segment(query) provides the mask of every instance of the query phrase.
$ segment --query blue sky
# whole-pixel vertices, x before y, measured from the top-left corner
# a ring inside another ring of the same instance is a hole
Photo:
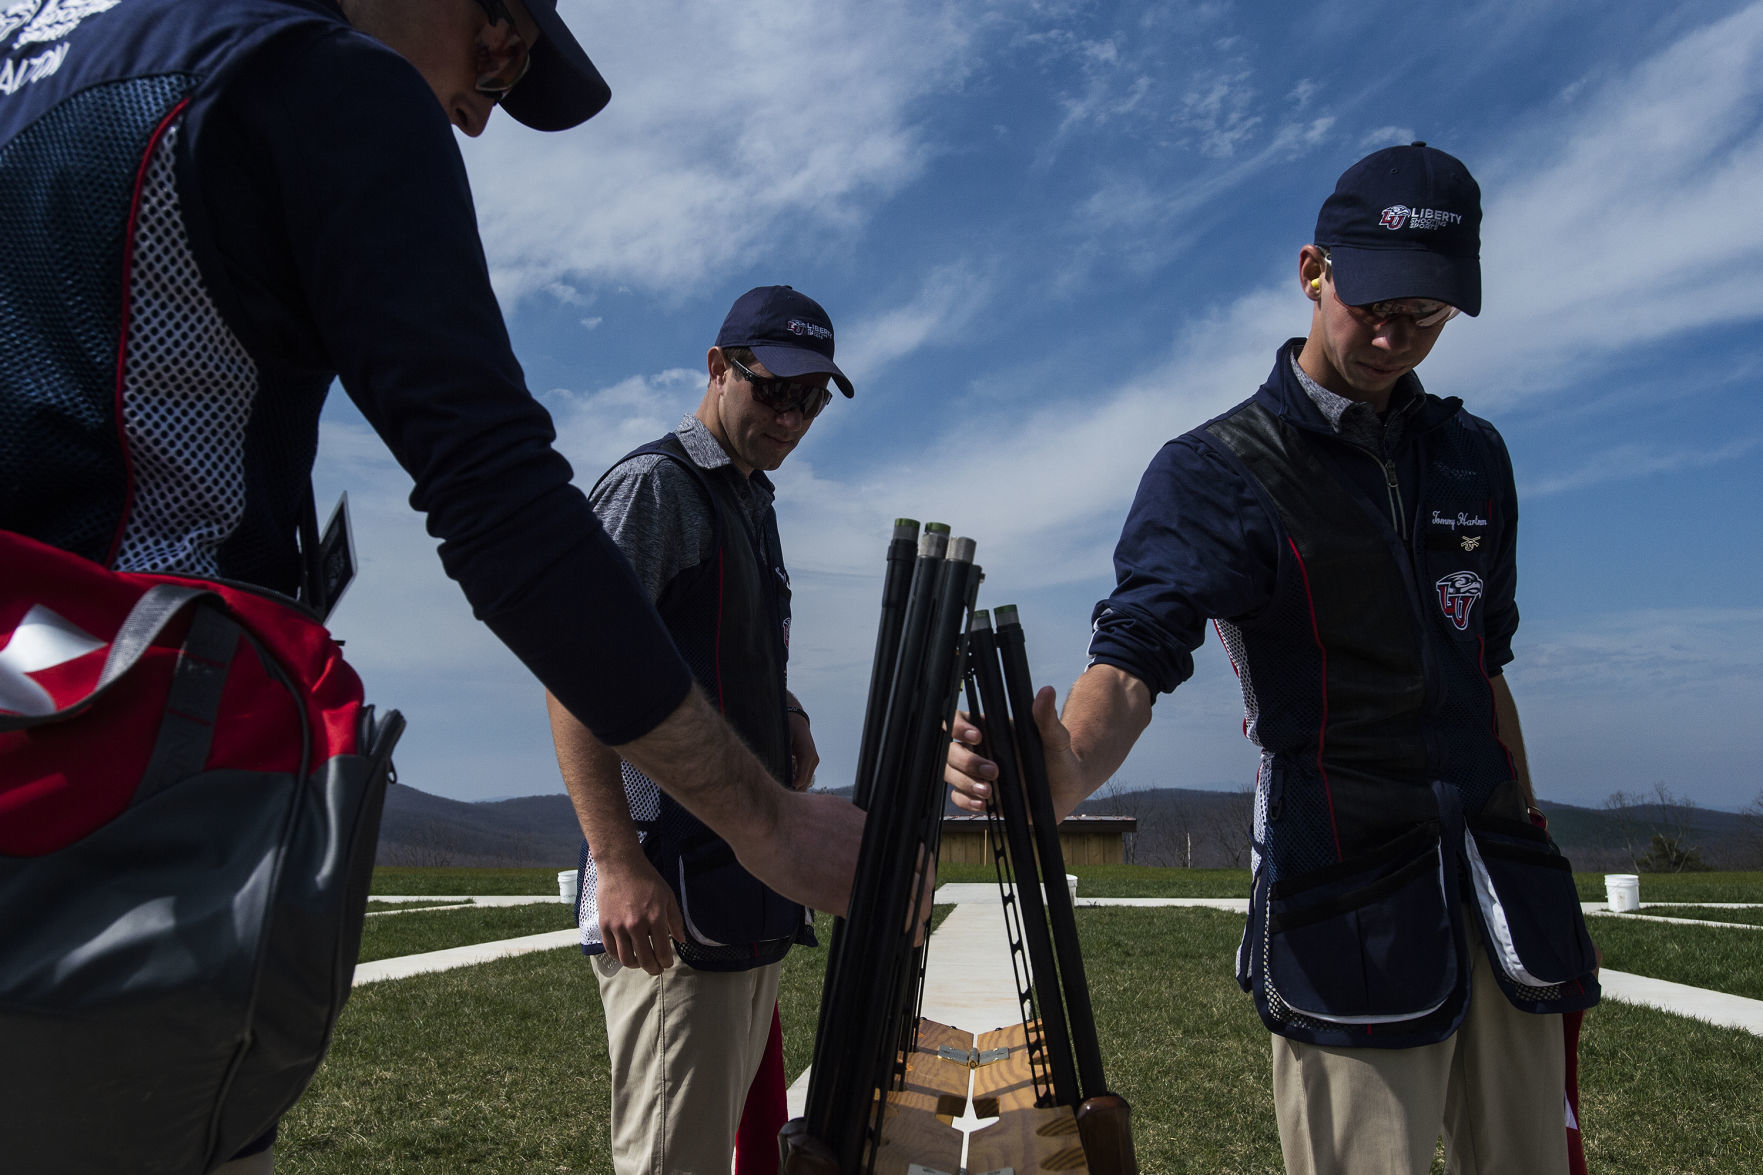
[[[1763,790],[1763,478],[1763,4],[1576,4],[1413,4],[1127,3],[877,0],[863,4],[561,1],[561,9],[613,86],[613,105],[577,131],[541,136],[498,116],[482,139],[464,143],[486,247],[518,354],[585,487],[618,455],[668,429],[703,393],[703,355],[732,299],[754,284],[791,283],[827,306],[858,398],[835,401],[778,475],[782,533],[796,588],[791,683],[813,715],[825,785],[850,782],[891,519],[943,519],[978,541],[985,603],[1021,606],[1037,677],[1063,690],[1082,667],[1090,607],[1111,588],[1110,552],[1141,470],[1160,444],[1253,392],[1281,341],[1308,329],[1295,258],[1342,169],[1377,147],[1421,138],[1464,159],[1484,187],[1484,313],[1448,325],[1421,378],[1502,427],[1520,483],[1520,627],[1510,670],[1541,797],[1585,804],[1662,781],[1708,806],[1739,809]],[[481,799],[560,790],[538,687],[471,617],[406,500],[408,481],[340,394],[326,411],[317,480],[321,502],[350,491],[364,571],[334,619],[375,699],[412,719],[397,760],[405,781],[452,798]],[[1253,779],[1254,750],[1240,735],[1240,696],[1216,637],[1208,637],[1195,679],[1167,698],[1120,775],[1128,786],[1238,787]]]

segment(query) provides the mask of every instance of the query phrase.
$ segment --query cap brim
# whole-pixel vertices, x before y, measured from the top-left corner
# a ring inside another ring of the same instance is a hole
[[[854,388],[851,382],[831,359],[816,351],[773,344],[747,344],[757,359],[774,375],[788,380],[814,374],[828,374],[847,398],[854,397]]]
[[[1426,298],[1445,302],[1473,318],[1481,308],[1481,278],[1478,258],[1455,256],[1419,249],[1370,249],[1331,245],[1329,252],[1336,291],[1344,302],[1357,306],[1398,298]]]
[[[529,71],[499,104],[515,120],[540,131],[558,131],[577,126],[602,110],[611,98],[610,88],[553,7],[537,2],[527,5],[527,11],[540,29],[540,40],[532,47]]]

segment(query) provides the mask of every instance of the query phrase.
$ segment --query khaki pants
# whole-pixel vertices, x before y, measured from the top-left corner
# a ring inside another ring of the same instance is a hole
[[[612,1072],[612,1140],[616,1175],[729,1175],[737,1131],[750,1085],[764,1055],[777,996],[780,963],[741,972],[706,972],[678,963],[658,977],[619,965],[613,957],[602,953],[592,957],[606,1019]]]
[[[1460,1029],[1447,1041],[1411,1049],[1340,1048],[1304,1044],[1273,1036],[1273,1089],[1287,1175],[1427,1175],[1442,1127],[1451,1175],[1565,1175],[1568,1169],[1565,1127],[1565,1060],[1561,1016],[1521,1013],[1499,991],[1485,952],[1472,925],[1469,938],[1473,964],[1471,1006]]]

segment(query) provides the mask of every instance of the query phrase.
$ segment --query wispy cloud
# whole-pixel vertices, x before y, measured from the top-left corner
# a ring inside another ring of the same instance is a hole
[[[1763,218],[1752,214],[1763,180],[1763,5],[1753,5],[1670,44],[1623,76],[1610,77],[1578,95],[1571,109],[1549,108],[1516,134],[1504,155],[1476,163],[1486,196],[1484,227],[1485,313],[1441,347],[1435,369],[1448,367],[1452,380],[1484,389],[1490,406],[1547,394],[1586,372],[1624,362],[1624,355],[1691,330],[1748,322],[1763,318],[1763,286],[1754,277],[1763,264]]]
[[[875,371],[924,347],[959,343],[961,332],[988,307],[993,295],[992,279],[970,263],[958,263],[939,267],[928,273],[908,303],[872,312],[859,320],[854,330],[841,333],[838,355],[842,369],[850,372]]]
[[[1416,141],[1417,136],[1410,126],[1385,125],[1368,131],[1360,138],[1359,147],[1367,153],[1386,147]]]
[[[1616,446],[1587,458],[1575,468],[1553,472],[1520,486],[1522,497],[1535,498],[1580,489],[1607,482],[1713,466],[1749,455],[1763,445],[1763,438],[1748,437],[1711,448],[1682,447],[1666,449],[1639,443]]]
[[[841,230],[922,171],[928,146],[914,123],[927,96],[955,87],[964,72],[964,51],[980,17],[961,5],[893,4],[830,7],[805,0],[768,0],[732,6],[669,0],[634,6],[565,1],[561,10],[607,67],[615,101],[583,130],[563,136],[540,135],[502,120],[465,151],[479,202],[480,223],[498,290],[508,301],[570,280],[573,274],[676,296],[709,281],[762,240],[794,239],[800,249]]]

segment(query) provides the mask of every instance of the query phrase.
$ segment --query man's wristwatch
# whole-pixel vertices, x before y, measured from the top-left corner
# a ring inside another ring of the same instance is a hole
[[[801,716],[805,722],[810,722],[809,716],[803,708],[795,705],[787,705],[785,710],[789,713]]]

